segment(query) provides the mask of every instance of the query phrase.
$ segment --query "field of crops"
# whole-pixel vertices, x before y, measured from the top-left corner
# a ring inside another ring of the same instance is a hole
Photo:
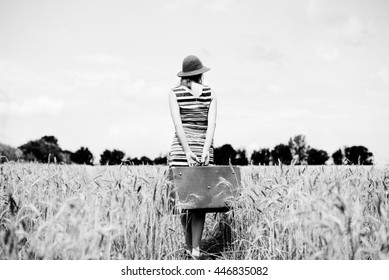
[[[0,166],[0,259],[185,259],[184,238],[179,216],[169,213],[167,195],[167,166],[140,166],[90,167],[71,165],[7,163]],[[285,166],[262,167],[250,166],[242,168],[242,184],[239,197],[233,203],[234,210],[223,214],[208,213],[201,249],[205,252],[204,258],[213,259],[389,259],[389,203],[388,199],[389,171],[382,168],[355,166],[327,166],[323,167]]]

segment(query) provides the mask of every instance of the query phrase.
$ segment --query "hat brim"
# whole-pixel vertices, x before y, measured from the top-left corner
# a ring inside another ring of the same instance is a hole
[[[198,75],[206,72],[210,70],[210,68],[208,67],[203,66],[203,67],[199,69],[194,71],[186,72],[181,71],[176,75],[179,77],[185,77]]]

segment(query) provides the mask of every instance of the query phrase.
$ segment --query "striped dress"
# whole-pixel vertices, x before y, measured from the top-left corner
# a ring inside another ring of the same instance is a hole
[[[204,85],[201,95],[197,98],[193,96],[188,88],[184,86],[179,86],[172,89],[176,96],[180,110],[180,114],[183,127],[187,140],[192,152],[201,160],[203,147],[205,143],[208,124],[208,113],[211,101],[212,101],[211,88]],[[176,133],[175,133],[169,156],[169,167],[178,166],[188,166],[186,156]],[[210,164],[213,164],[213,144],[209,151],[210,153]]]

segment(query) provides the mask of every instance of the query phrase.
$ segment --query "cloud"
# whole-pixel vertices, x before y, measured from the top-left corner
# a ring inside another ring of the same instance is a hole
[[[252,47],[250,51],[248,51],[243,54],[249,58],[249,59],[253,59],[258,61],[267,62],[281,62],[285,60],[286,59],[286,55],[275,47],[266,47],[261,45],[257,45]]]
[[[270,84],[266,87],[270,92],[275,93],[280,93],[284,91],[285,89],[284,87],[278,84]]]
[[[168,0],[163,2],[163,7],[166,11],[173,12],[182,11],[187,9],[194,10],[198,8],[202,8],[209,12],[216,13],[227,13],[234,12],[236,0],[188,0],[184,1],[180,0]]]
[[[0,58],[0,90],[14,98],[18,97],[19,100],[29,98],[33,96],[49,95],[63,93],[67,87],[56,79],[55,78],[54,74],[43,74],[38,71],[39,68],[33,68],[26,64],[24,64],[14,60],[4,58]]]
[[[91,90],[96,93],[102,93],[106,94],[107,90],[111,93],[111,100],[116,96],[118,101],[122,102],[123,98],[131,100],[131,103],[142,102],[149,102],[154,103],[164,97],[163,93],[167,93],[170,87],[167,81],[158,81],[154,79],[147,79],[143,77],[135,77],[130,71],[123,69],[109,69],[111,70],[91,71],[68,71],[66,72],[69,76],[71,87],[73,91],[86,90],[84,89]]]
[[[352,46],[356,47],[370,45],[377,31],[377,18],[374,18],[359,9],[363,8],[357,3],[354,5],[348,4],[342,1],[336,4],[331,1],[315,0],[307,0],[305,7],[305,13],[309,22],[309,26],[313,28],[316,32],[320,32],[321,38],[325,38],[327,36],[333,40],[348,46]]]
[[[305,7],[305,11],[309,17],[313,18],[318,16],[319,10],[320,5],[318,0],[308,0],[306,5]]]
[[[127,70],[115,69],[111,70],[94,71],[68,71],[65,73],[71,76],[72,81],[76,87],[87,88],[94,88],[100,86],[107,86],[111,88],[123,88],[124,84],[130,81],[131,77],[131,73]]]
[[[310,21],[310,24],[318,23],[320,26],[329,27],[337,26],[343,24],[347,18],[347,13],[351,10],[344,11],[340,5],[335,4],[331,1],[315,0],[307,0],[304,7],[304,11]]]
[[[234,11],[235,5],[235,1],[231,0],[209,0],[205,2],[206,4],[206,6],[205,6],[209,11],[218,13],[222,12],[223,13],[229,13],[233,11]]]
[[[8,59],[4,58],[0,58],[0,89],[4,91],[12,91],[25,88],[29,88],[38,86],[40,87],[45,84],[46,84],[43,80],[36,72],[32,70],[27,66],[13,60]]]
[[[389,83],[389,72],[387,68],[385,68],[381,69],[381,70],[377,72],[376,77],[381,81],[385,83]]]
[[[367,89],[363,94],[369,98],[383,98],[387,96],[387,91],[374,89]],[[387,111],[385,110],[385,112],[389,112]],[[377,110],[374,111],[377,112]]]
[[[139,79],[132,81],[133,82],[128,81],[125,83],[124,88],[125,93],[130,94],[134,93],[134,92],[138,93],[145,89],[146,85],[146,83],[144,79]]]
[[[337,59],[339,56],[339,52],[336,48],[332,47],[324,46],[319,46],[316,50],[315,55],[320,59],[328,61]]]
[[[104,54],[102,53],[100,54],[89,54],[76,56],[75,59],[79,62],[87,63],[106,64],[115,64],[120,62],[123,60],[119,57],[108,54]]]
[[[8,100],[0,101],[0,114],[8,116],[19,117],[24,117],[37,115],[50,116],[55,116],[60,114],[62,110],[64,105],[62,100],[55,100],[47,96],[39,96],[39,97],[27,99],[22,101]]]
[[[338,36],[341,41],[348,45],[357,46],[365,45],[369,44],[370,35],[371,35],[368,24],[361,19],[355,16],[350,16],[347,20],[344,25],[339,28],[338,32]]]
[[[174,0],[166,0],[168,1],[164,1],[162,2],[163,8],[164,10],[173,12],[178,10],[180,7],[180,3],[182,3],[182,1]]]

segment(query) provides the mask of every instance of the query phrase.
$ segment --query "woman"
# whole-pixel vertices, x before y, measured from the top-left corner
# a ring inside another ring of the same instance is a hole
[[[213,163],[213,140],[216,123],[216,96],[210,87],[202,84],[203,74],[211,69],[203,65],[198,57],[190,55],[183,60],[182,70],[177,75],[181,78],[180,85],[172,89],[169,94],[169,101],[171,114],[176,131],[169,156],[169,167],[178,166],[183,166],[208,165]],[[200,245],[205,219],[205,212],[200,212],[186,211],[181,217],[181,222],[185,232],[186,245],[193,258],[197,259],[200,254]]]

